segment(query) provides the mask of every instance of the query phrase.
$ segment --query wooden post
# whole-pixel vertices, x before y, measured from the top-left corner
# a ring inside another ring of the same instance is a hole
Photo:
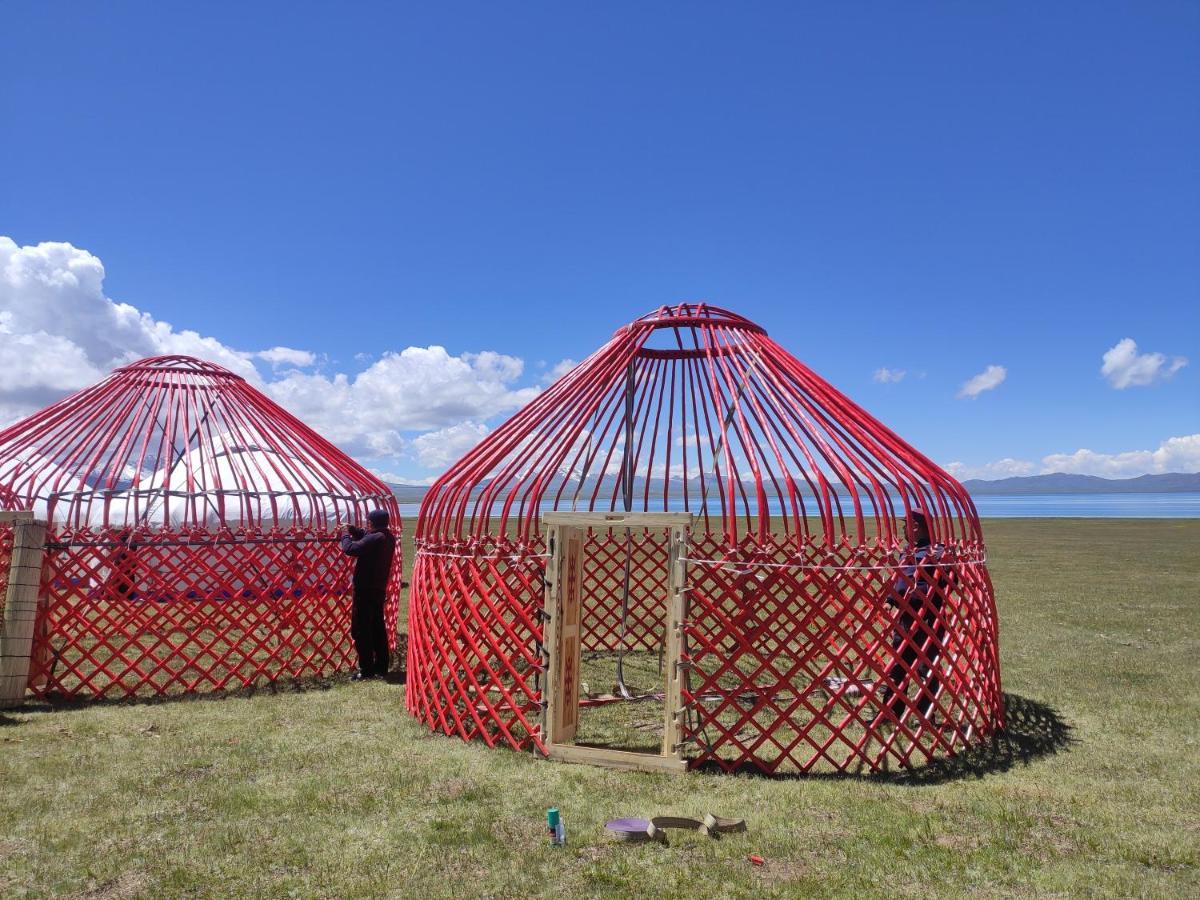
[[[43,560],[46,523],[35,519],[32,512],[0,512],[0,525],[12,524],[14,531],[12,555],[8,560],[0,559],[0,565],[8,566],[6,594],[3,599],[3,617],[0,621],[0,708],[16,706],[24,702],[28,682]]]
[[[546,545],[549,552],[544,580],[542,661],[544,668],[542,687],[541,740],[547,745],[552,742],[550,723],[555,721],[557,696],[557,690],[555,686],[556,672],[559,654],[557,643],[558,617],[556,611],[558,603],[559,576],[558,545],[560,534],[560,527],[551,525],[546,528]]]
[[[573,741],[578,722],[582,569],[584,536],[582,528],[560,525],[548,526],[550,545],[555,548],[549,565],[546,591],[547,641],[550,662],[547,683],[547,743],[563,743]]]
[[[668,593],[667,600],[666,657],[668,661],[664,694],[664,736],[662,755],[683,762],[681,718],[684,714],[682,699],[683,672],[681,666],[682,633],[688,607],[686,567],[686,555],[689,536],[687,526],[675,525],[670,528]]]

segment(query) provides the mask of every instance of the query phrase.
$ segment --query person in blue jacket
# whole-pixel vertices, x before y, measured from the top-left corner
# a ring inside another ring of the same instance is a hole
[[[347,524],[340,545],[343,552],[356,558],[353,580],[351,634],[359,660],[358,669],[352,680],[359,681],[386,676],[389,670],[389,651],[384,611],[397,540],[389,528],[389,516],[386,510],[376,509],[368,514],[368,531]]]

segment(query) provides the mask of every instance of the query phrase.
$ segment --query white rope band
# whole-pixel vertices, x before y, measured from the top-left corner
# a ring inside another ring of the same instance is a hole
[[[432,551],[419,549],[415,556],[424,556],[428,557],[461,559],[482,560],[518,560],[544,558],[549,558],[550,554],[546,553],[516,554],[464,554]]]
[[[679,561],[695,564],[726,567],[736,574],[749,574],[756,568],[794,569],[812,571],[889,571],[906,567],[957,568],[965,566],[986,564],[987,555],[977,558],[963,559],[947,562],[905,561],[901,560],[890,564],[869,566],[857,565],[778,563],[762,561],[743,561],[681,557]],[[547,559],[551,555],[547,553],[513,554],[468,554],[441,552],[419,549],[416,556],[477,560],[481,561],[502,560],[516,561],[530,559]]]
[[[754,568],[770,568],[829,571],[888,571],[908,567],[952,568],[986,563],[986,556],[970,559],[961,559],[950,562],[933,561],[928,563],[924,560],[908,562],[901,560],[891,564],[870,566],[856,565],[815,564],[793,563],[776,563],[761,561],[741,561],[682,557],[679,561],[696,564],[731,567],[734,574],[750,574]]]

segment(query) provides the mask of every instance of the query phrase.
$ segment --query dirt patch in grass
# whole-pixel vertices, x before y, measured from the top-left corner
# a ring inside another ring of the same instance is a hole
[[[978,835],[972,835],[943,833],[936,836],[933,842],[940,848],[962,853],[975,851],[982,845],[983,841]]]
[[[760,866],[753,866],[753,870],[755,881],[763,885],[773,885],[793,882],[809,876],[813,872],[811,862],[803,859],[768,859]],[[752,866],[748,859],[746,865]]]
[[[490,867],[475,850],[466,848],[459,850],[445,850],[435,864],[436,869],[445,875],[451,884],[463,886],[465,892],[473,893],[474,889],[487,883],[490,875]]]
[[[1021,843],[1022,852],[1030,854],[1043,861],[1073,856],[1079,853],[1081,848],[1077,841],[1066,832],[1076,826],[1076,822],[1068,817],[1052,814],[1040,818]]]
[[[215,774],[217,770],[216,765],[211,763],[188,766],[175,770],[172,776],[189,782],[194,782],[201,781]]]
[[[529,816],[498,818],[491,826],[491,832],[497,841],[506,846],[519,851],[527,851],[548,840],[547,828],[542,821]]]
[[[614,843],[605,843],[592,845],[579,849],[578,856],[581,860],[587,863],[595,863],[612,857],[618,848]]]
[[[915,813],[922,815],[927,815],[934,812],[938,809],[938,805],[933,799],[929,798],[920,797],[912,799],[909,803],[909,808]]]
[[[82,892],[71,895],[72,900],[127,900],[145,893],[149,884],[149,879],[144,872],[133,870],[121,874],[116,878]]]
[[[10,856],[25,852],[33,848],[33,843],[27,840],[21,839],[0,838],[0,859],[6,858]]]
[[[477,788],[475,780],[463,777],[455,777],[434,783],[430,787],[431,796],[443,800],[456,800],[461,798]]]

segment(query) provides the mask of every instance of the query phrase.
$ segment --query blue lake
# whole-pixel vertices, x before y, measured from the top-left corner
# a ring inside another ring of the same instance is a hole
[[[973,497],[980,517],[1076,517],[1099,518],[1200,518],[1200,493],[1117,493],[1113,494],[1055,494],[1014,496],[996,495],[985,495]]]
[[[1130,518],[1200,518],[1200,492],[1182,493],[1051,494],[1021,495],[982,495],[974,498],[980,516],[984,518],[1039,517]],[[418,513],[419,503],[400,503],[400,512],[407,521],[414,521]],[[672,509],[683,504],[671,503]]]

